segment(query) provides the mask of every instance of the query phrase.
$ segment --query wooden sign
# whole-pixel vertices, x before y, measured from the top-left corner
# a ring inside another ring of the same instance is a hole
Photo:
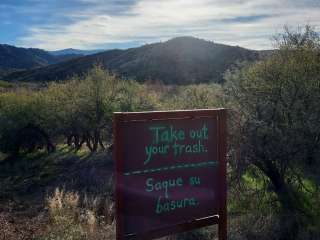
[[[214,224],[219,224],[219,239],[226,240],[226,111],[222,109],[202,110],[155,112],[127,113],[114,113],[114,134],[115,142],[114,155],[116,162],[116,205],[117,239],[150,239]]]

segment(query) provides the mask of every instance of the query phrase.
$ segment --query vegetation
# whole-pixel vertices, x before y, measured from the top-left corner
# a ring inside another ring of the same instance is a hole
[[[7,239],[114,239],[115,230],[113,180],[112,175],[113,163],[111,154],[112,146],[112,113],[118,111],[134,111],[229,107],[229,138],[228,195],[229,239],[272,239],[285,240],[320,239],[319,175],[320,155],[320,111],[318,106],[320,99],[320,37],[310,26],[296,30],[287,29],[277,39],[277,50],[269,57],[254,63],[244,64],[225,74],[225,84],[164,85],[160,82],[141,83],[131,80],[120,79],[104,69],[102,65],[96,65],[83,76],[75,76],[64,82],[52,82],[45,84],[20,84],[0,82],[0,226],[4,229],[0,235]],[[216,239],[216,226],[168,237],[168,239]],[[23,223],[18,220],[24,215]]]
[[[153,110],[152,101],[148,101],[147,97],[140,93],[143,87],[134,82],[118,80],[115,76],[103,71],[102,67],[96,66],[82,79],[75,77],[69,81],[64,83],[50,83],[47,87],[36,90],[25,88],[20,88],[17,90],[5,92],[0,97],[0,107],[1,111],[0,120],[0,150],[4,153],[12,154],[16,156],[19,152],[30,152],[38,148],[46,147],[47,151],[50,152],[54,150],[55,144],[64,140],[68,145],[73,147],[78,151],[84,144],[93,152],[97,151],[99,147],[104,150],[110,142],[111,138],[112,112],[116,111],[136,111],[149,109]]]
[[[306,228],[305,224],[315,224],[320,216],[319,208],[314,208],[317,198],[311,197],[319,194],[315,180],[312,176],[317,170],[310,171],[311,166],[316,170],[319,165],[320,129],[319,124],[320,114],[318,106],[320,97],[320,54],[320,40],[318,34],[308,26],[302,31],[292,32],[287,29],[278,42],[279,50],[273,56],[266,60],[246,67],[227,76],[226,92],[236,112],[233,117],[232,130],[235,137],[233,141],[234,159],[233,164],[245,170],[252,165],[256,173],[267,177],[267,183],[275,194],[280,204],[281,211],[289,228],[284,233],[283,239],[294,238],[299,232],[299,228]]]
[[[44,235],[43,239],[49,240],[64,239],[115,239],[114,213],[113,215],[114,208],[113,201],[107,199],[103,201],[98,197],[92,198],[84,196],[83,200],[78,193],[72,192],[66,192],[57,188],[52,197],[48,197],[47,201],[49,209],[50,222],[49,227]],[[104,216],[98,216],[98,212],[102,210],[104,211]]]

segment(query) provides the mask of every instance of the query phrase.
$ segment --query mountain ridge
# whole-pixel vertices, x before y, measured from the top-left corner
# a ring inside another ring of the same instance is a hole
[[[57,61],[52,55],[41,49],[33,48],[26,48],[18,47],[6,44],[0,44],[0,69],[28,69],[36,67],[39,67],[54,63]]]
[[[67,54],[63,55],[55,56],[48,52],[42,49],[34,48],[29,48],[17,47],[12,45],[6,44],[0,44],[0,72],[11,72],[34,69],[47,66],[53,64],[79,57],[80,56]]]
[[[47,51],[51,54],[55,56],[68,55],[76,55],[83,56],[95,54],[100,52],[107,51],[103,49],[86,50],[70,48],[68,48],[64,49],[51,51]]]
[[[224,72],[241,61],[254,61],[260,59],[262,54],[258,51],[216,43],[192,37],[177,37],[164,42],[147,44],[140,47],[123,50],[118,49],[110,50],[86,56],[78,57],[77,58],[39,68],[12,73],[4,77],[4,80],[11,81],[47,81],[64,80],[74,75],[83,75],[95,64],[100,64],[105,68],[125,78],[129,78],[139,81],[160,81],[167,84],[185,84],[205,82],[211,82],[222,83]]]

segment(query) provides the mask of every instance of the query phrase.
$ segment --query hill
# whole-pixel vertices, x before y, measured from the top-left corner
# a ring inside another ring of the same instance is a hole
[[[55,56],[68,55],[83,55],[81,56],[95,54],[101,52],[106,51],[101,49],[91,50],[82,50],[78,49],[68,48],[69,49],[65,49],[53,51],[47,51],[51,54]]]
[[[46,51],[41,49],[31,48],[25,48],[17,47],[5,44],[0,44],[0,76],[12,72],[20,70],[27,70],[46,66],[60,62],[72,59],[80,56],[65,54],[66,55],[55,56]]]
[[[157,43],[145,45],[141,47],[124,50],[111,50],[96,54],[82,57],[40,68],[12,73],[4,77],[4,80],[11,81],[41,81],[64,80],[73,75],[81,75],[87,72],[94,64],[98,63],[102,64],[105,68],[120,75],[125,78],[131,78],[139,81],[154,80],[161,81],[167,84],[184,84],[204,82],[222,82],[224,72],[238,62],[243,61],[253,61],[258,59],[262,56],[260,52],[237,47],[220,44],[215,43],[191,37],[178,37],[162,43]]]
[[[44,66],[57,62],[56,58],[44,50],[31,48],[22,48],[8,45],[4,44],[0,44],[0,68],[4,70],[7,69],[29,69]]]

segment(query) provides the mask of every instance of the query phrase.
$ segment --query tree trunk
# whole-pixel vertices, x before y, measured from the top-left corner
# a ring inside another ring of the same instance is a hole
[[[72,141],[73,135],[71,134],[67,136],[67,144],[70,148],[72,144]]]
[[[296,203],[297,201],[294,190],[287,184],[285,180],[285,176],[281,174],[280,173],[276,166],[270,161],[265,160],[262,166],[261,164],[256,165],[259,169],[263,171],[265,174],[270,180],[273,186],[273,189],[277,196],[282,208],[285,212],[296,212],[298,207]]]
[[[96,129],[94,132],[93,141],[93,150],[95,153],[98,149],[98,145],[100,136],[99,130]]]
[[[273,186],[273,189],[276,194],[282,210],[281,214],[281,218],[282,236],[279,238],[284,240],[291,239],[295,239],[298,235],[301,219],[302,213],[304,213],[303,208],[303,204],[299,196],[295,190],[285,181],[285,176],[280,174],[277,168],[270,162],[265,162],[261,169],[261,165],[258,166],[266,175],[270,180]]]
[[[101,137],[99,137],[98,141],[100,146],[102,150],[105,150],[105,147],[102,141]]]
[[[84,136],[85,141],[87,146],[91,152],[93,152],[93,148],[91,144],[91,138],[90,133],[86,133]]]

